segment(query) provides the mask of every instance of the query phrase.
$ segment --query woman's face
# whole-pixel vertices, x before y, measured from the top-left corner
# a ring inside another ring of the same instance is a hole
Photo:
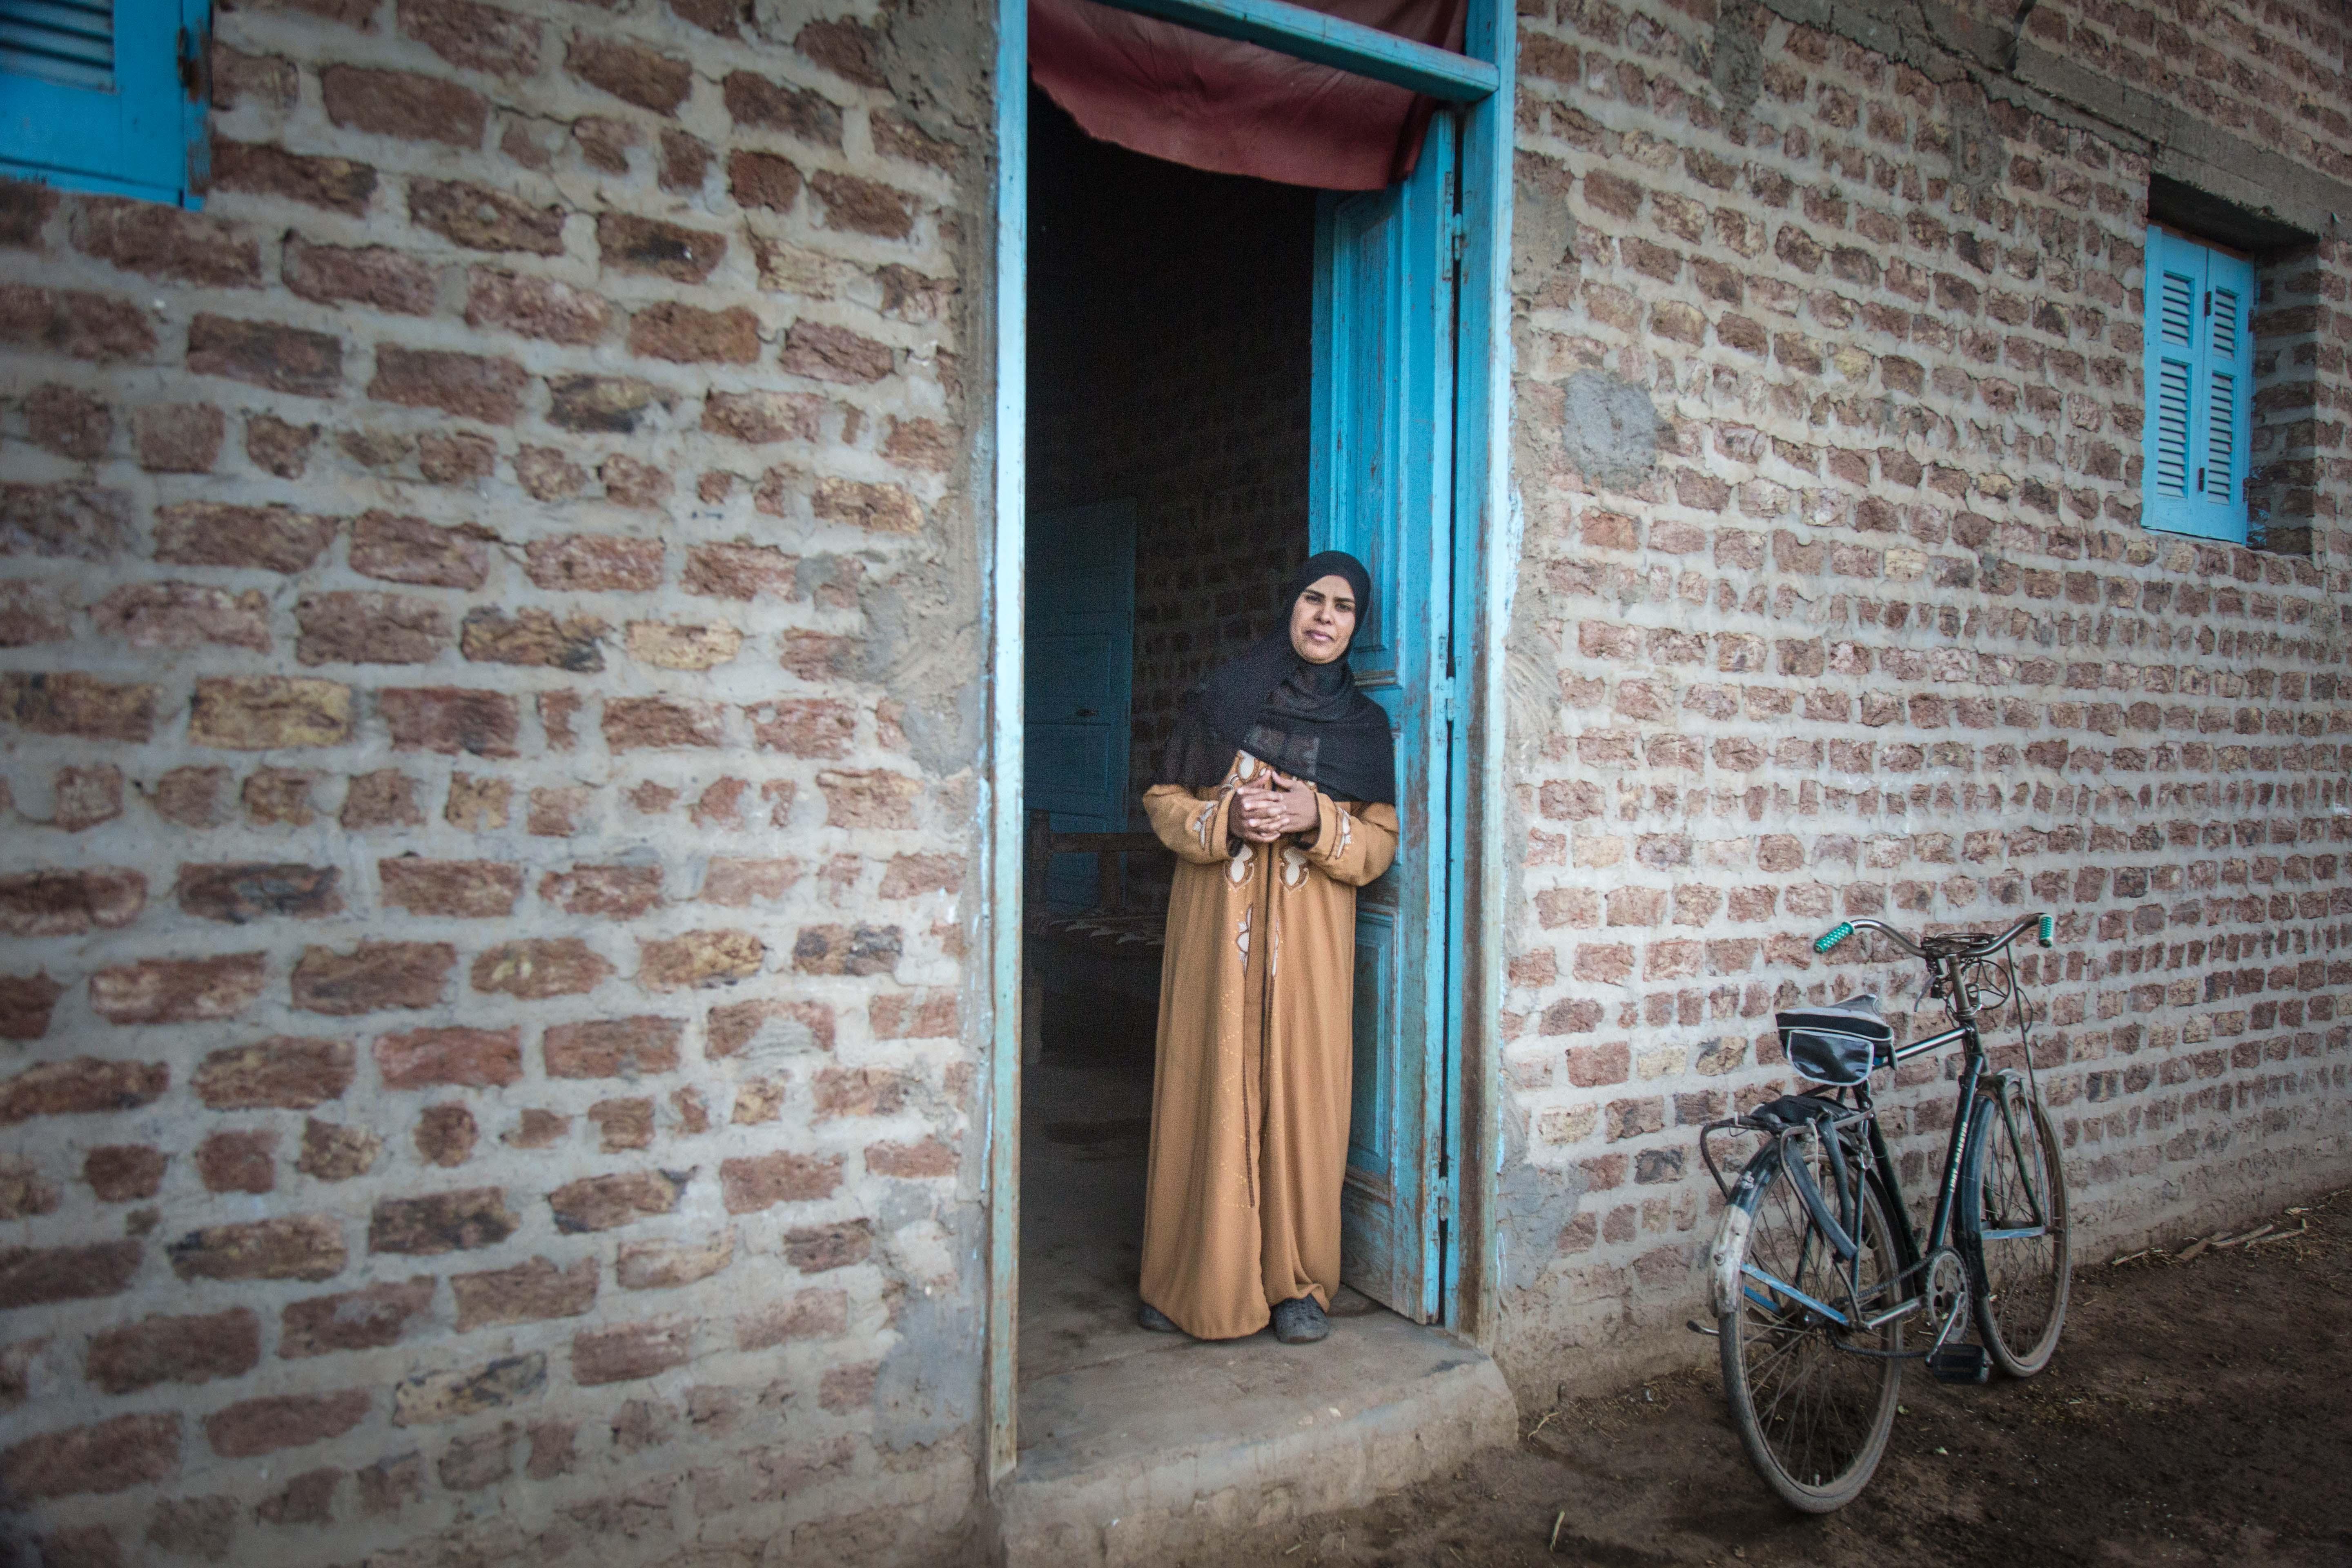
[[[1331,663],[1346,654],[1358,623],[1359,610],[1353,588],[1346,578],[1333,574],[1318,579],[1302,590],[1292,609],[1289,631],[1294,650],[1304,659],[1318,665]]]

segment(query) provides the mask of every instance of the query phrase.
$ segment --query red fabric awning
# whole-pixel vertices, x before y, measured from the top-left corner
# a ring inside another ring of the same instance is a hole
[[[1434,100],[1408,89],[1087,0],[1028,0],[1032,79],[1089,134],[1142,153],[1202,169],[1325,189],[1374,189],[1402,180],[1413,169]],[[1462,49],[1467,0],[1302,0],[1309,8],[1457,53]]]

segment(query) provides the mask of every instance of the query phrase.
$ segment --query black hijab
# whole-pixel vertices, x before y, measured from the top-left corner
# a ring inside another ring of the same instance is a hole
[[[1396,792],[1391,737],[1387,714],[1356,687],[1347,655],[1321,666],[1304,659],[1292,646],[1288,626],[1298,598],[1307,586],[1326,576],[1342,576],[1355,592],[1360,628],[1370,607],[1370,582],[1365,567],[1348,552],[1325,552],[1308,559],[1286,584],[1282,627],[1206,675],[1185,695],[1155,782],[1206,790],[1224,783],[1236,752],[1244,752],[1285,773],[1308,781],[1335,799],[1393,805]]]

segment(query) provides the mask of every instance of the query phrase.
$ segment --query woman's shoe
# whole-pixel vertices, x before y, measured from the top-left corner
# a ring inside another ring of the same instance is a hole
[[[1310,1296],[1279,1303],[1273,1310],[1273,1325],[1276,1337],[1280,1342],[1293,1344],[1318,1342],[1326,1338],[1330,1331],[1329,1321],[1323,1308]]]
[[[1158,1309],[1148,1302],[1141,1302],[1138,1315],[1138,1321],[1140,1327],[1149,1331],[1165,1333],[1181,1332],[1177,1324]]]

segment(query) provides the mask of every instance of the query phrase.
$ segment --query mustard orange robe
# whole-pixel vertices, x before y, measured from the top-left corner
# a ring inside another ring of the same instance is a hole
[[[1318,794],[1318,828],[1267,846],[1227,840],[1233,793],[1266,765],[1243,752],[1215,791],[1158,784],[1142,797],[1155,833],[1179,858],[1169,909],[1160,1008],[1140,1296],[1190,1334],[1210,1340],[1248,1336],[1268,1324],[1272,1305],[1310,1294],[1327,1308],[1339,1283],[1341,1192],[1350,1114],[1356,890],[1385,872],[1394,856],[1400,823],[1392,805],[1341,804]]]

